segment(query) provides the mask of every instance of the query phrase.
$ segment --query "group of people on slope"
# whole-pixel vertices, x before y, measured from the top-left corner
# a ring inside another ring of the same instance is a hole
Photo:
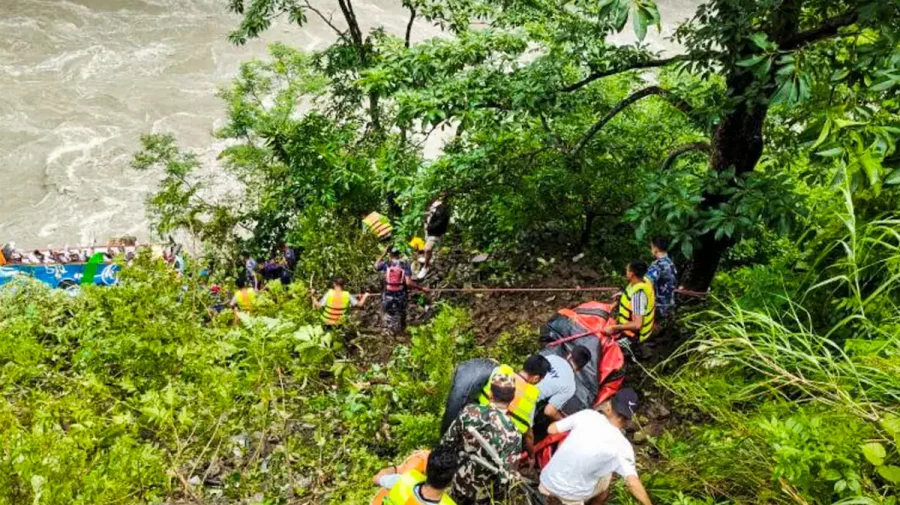
[[[638,407],[638,397],[632,389],[622,389],[607,401],[569,416],[562,414],[562,408],[573,396],[576,388],[575,373],[591,359],[587,348],[575,346],[565,357],[536,355],[529,357],[520,371],[515,371],[507,365],[497,365],[475,400],[462,408],[426,461],[418,455],[421,465],[410,467],[409,463],[384,469],[375,476],[374,483],[390,491],[381,503],[396,505],[489,503],[505,496],[519,475],[516,469],[533,464],[533,425],[537,407],[543,404],[543,414],[553,420],[546,431],[550,434],[568,433],[568,437],[540,472],[539,491],[549,503],[576,504],[586,503],[593,505],[606,503],[613,473],[622,476],[630,492],[644,505],[651,503],[637,475],[634,450],[622,432]]]
[[[632,260],[626,268],[627,285],[617,300],[616,312],[616,322],[603,328],[604,333],[614,337],[628,354],[640,358],[644,353],[644,344],[650,336],[663,328],[674,307],[677,284],[677,269],[668,255],[669,240],[661,236],[651,239],[650,248],[655,260],[649,265],[641,259]]]
[[[419,456],[419,466],[411,469],[408,464],[384,469],[375,476],[374,482],[386,490],[383,504],[464,504],[486,503],[504,494],[504,484],[516,478],[518,468],[534,463],[536,419],[542,416],[547,423],[546,436],[567,436],[541,468],[538,489],[549,504],[581,504],[598,505],[606,502],[614,474],[622,478],[628,491],[642,504],[649,505],[651,501],[638,476],[633,447],[622,432],[638,408],[639,397],[632,388],[619,389],[591,407],[566,415],[566,409],[579,387],[575,376],[596,357],[583,345],[574,345],[564,354],[549,352],[527,358],[519,371],[496,362],[486,383],[474,399],[463,407],[444,431],[441,440],[426,459]],[[677,271],[667,253],[669,243],[663,237],[651,240],[651,251],[655,258],[651,266],[637,259],[627,266],[628,285],[606,317],[612,316],[602,330],[603,338],[614,339],[626,350],[641,344],[652,334],[657,323],[665,320],[672,310],[677,283]],[[620,348],[610,341],[613,351],[621,356]],[[466,362],[456,369],[458,377]],[[447,412],[451,413],[451,402],[448,398]]]
[[[429,206],[425,220],[425,238],[422,242],[422,267],[414,274],[411,262],[404,258],[399,249],[389,244],[373,266],[381,277],[381,306],[385,330],[394,335],[400,335],[406,330],[408,309],[412,294],[416,292],[424,294],[429,290],[418,282],[426,277],[433,263],[433,254],[447,230],[450,219],[450,210],[446,191]],[[343,325],[349,308],[362,306],[368,298],[368,294],[353,295],[344,290],[344,278],[333,279],[332,287],[320,298],[313,297],[313,305],[322,311],[321,319],[324,326],[332,329]]]
[[[259,259],[248,253],[244,253],[235,284],[236,289],[230,298],[225,298],[225,302],[216,305],[216,311],[227,306],[231,308],[236,312],[241,311],[248,312],[253,310],[256,304],[257,296],[260,291],[265,290],[268,283],[276,280],[286,285],[291,283],[298,260],[298,253],[296,249],[285,244],[278,253],[265,260]],[[214,299],[221,300],[224,293],[219,285],[213,283],[210,287],[210,291]],[[208,274],[205,269],[201,274],[201,279],[205,282]]]
[[[382,278],[381,306],[385,328],[393,335],[400,335],[406,330],[408,308],[411,294],[415,292],[427,293],[427,289],[415,281],[409,262],[403,259],[399,250],[389,245],[375,263],[375,269]],[[339,277],[333,280],[331,288],[320,298],[313,297],[313,306],[321,311],[321,323],[328,329],[336,329],[344,324],[348,310],[353,307],[360,307],[367,301],[369,294],[365,293],[359,295],[351,294],[344,289],[345,281]]]

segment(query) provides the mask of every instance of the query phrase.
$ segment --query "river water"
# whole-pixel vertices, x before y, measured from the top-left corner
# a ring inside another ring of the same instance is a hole
[[[277,23],[263,38],[239,47],[227,43],[226,36],[239,20],[225,11],[225,0],[0,0],[0,204],[0,243],[13,240],[20,248],[102,243],[112,235],[133,234],[146,241],[149,237],[143,202],[159,181],[159,174],[134,172],[128,165],[143,132],[173,132],[181,146],[198,152],[206,165],[213,168],[219,147],[210,135],[224,117],[224,107],[214,93],[235,74],[241,61],[265,55],[267,45],[276,40],[307,49],[325,48],[335,37],[324,24],[313,19],[304,28]],[[408,16],[397,0],[357,0],[354,5],[365,28],[380,24],[393,33],[402,33]],[[674,22],[691,14],[698,0],[663,0],[659,2],[668,35]],[[417,24],[416,39],[438,34],[436,29]],[[659,35],[651,35],[651,43],[661,49],[668,47]],[[320,0],[317,4],[327,7],[336,3]]]

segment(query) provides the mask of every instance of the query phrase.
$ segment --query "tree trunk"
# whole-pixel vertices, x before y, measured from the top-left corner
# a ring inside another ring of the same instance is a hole
[[[710,160],[710,169],[720,174],[733,168],[735,187],[739,177],[754,170],[763,152],[763,130],[768,105],[755,100],[740,100],[735,109],[727,114],[714,132]],[[708,291],[723,256],[734,243],[734,238],[724,237],[716,240],[714,229],[699,237],[691,263],[687,270],[683,284],[689,290]],[[776,10],[767,31],[768,38],[781,46],[796,36],[803,0],[784,0]],[[749,71],[736,66],[727,77],[728,88],[734,97],[742,97],[751,91],[755,79]],[[725,195],[704,193],[701,211],[708,211],[728,202],[730,197]],[[775,69],[773,68],[762,88],[765,96],[770,99],[775,90]],[[747,47],[737,50],[746,57],[758,51],[752,47]]]
[[[753,170],[763,153],[763,127],[767,111],[765,106],[759,105],[753,108],[748,108],[745,102],[729,113],[717,127],[713,136],[710,164],[710,169],[720,173],[733,169],[735,176],[734,184],[740,176]],[[683,284],[688,289],[705,292],[709,287],[719,266],[722,256],[734,242],[730,237],[715,238],[715,230],[711,230],[699,237],[692,261],[686,273]],[[714,209],[728,202],[729,197],[725,195],[704,193],[701,208],[702,212]],[[738,90],[746,89],[752,81],[752,77],[743,75],[730,79]]]

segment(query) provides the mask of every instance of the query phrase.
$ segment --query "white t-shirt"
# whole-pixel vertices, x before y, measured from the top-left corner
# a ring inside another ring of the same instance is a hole
[[[614,472],[623,477],[637,475],[633,448],[619,429],[612,425],[604,415],[591,409],[586,409],[555,423],[561,432],[571,432],[541,473],[540,483],[556,496],[567,500],[582,501],[590,499],[597,483],[600,479]]]

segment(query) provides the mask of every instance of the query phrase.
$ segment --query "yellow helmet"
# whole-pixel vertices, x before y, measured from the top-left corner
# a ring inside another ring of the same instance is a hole
[[[426,245],[423,239],[417,236],[416,235],[409,243],[410,247],[415,250],[420,251],[424,250]]]

